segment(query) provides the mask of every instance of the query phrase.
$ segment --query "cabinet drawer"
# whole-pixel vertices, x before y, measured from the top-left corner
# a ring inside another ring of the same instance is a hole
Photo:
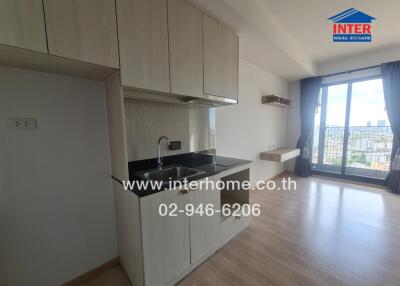
[[[222,245],[226,243],[240,232],[249,225],[249,216],[237,216],[239,217],[230,216],[221,222],[221,243]]]

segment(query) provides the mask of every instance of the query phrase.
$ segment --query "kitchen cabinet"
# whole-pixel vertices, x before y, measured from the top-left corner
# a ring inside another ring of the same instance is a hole
[[[214,214],[209,216],[205,213],[201,215],[197,213],[190,217],[191,259],[191,263],[194,263],[200,260],[204,257],[208,255],[218,247],[220,243],[220,213],[214,211]],[[199,206],[205,211],[208,205],[215,210],[220,208],[220,190],[211,190],[199,189],[191,191],[190,196],[190,202],[196,210]]]
[[[169,65],[168,44],[167,7],[167,0],[116,0],[117,6],[119,41],[121,69],[121,80],[123,86],[127,87],[170,93]]]
[[[45,26],[42,0],[1,0],[0,17],[1,21],[0,38],[0,43],[3,44],[25,49],[32,50],[44,53],[47,53],[46,33]]]
[[[207,94],[224,97],[236,99],[238,98],[238,36],[233,32],[212,18],[204,14],[203,15],[203,24],[204,68],[204,93]]]
[[[105,83],[107,110],[107,115],[109,130],[109,141],[110,147],[111,167],[112,175],[120,180],[129,180],[128,161],[127,141],[125,114],[125,104],[120,83],[120,74],[117,70]]]
[[[223,245],[225,244],[235,236],[247,227],[249,223],[249,218],[248,216],[244,216],[240,215],[242,216],[231,216],[224,219],[221,223],[221,244]]]
[[[44,0],[44,4],[47,32],[49,52],[50,54],[105,66],[115,68],[119,67],[117,29],[116,19],[115,0]]]
[[[199,97],[203,97],[203,59],[202,36],[202,12],[196,7],[184,0],[168,0],[168,23],[170,68],[171,86],[171,93]]]
[[[227,205],[232,211],[236,210],[235,215],[231,214],[230,216],[222,216],[221,223],[221,243],[222,245],[226,243],[245,228],[249,225],[249,216],[243,215],[243,205],[250,203],[249,198],[249,190],[241,188],[234,190],[229,190],[228,188],[220,189],[221,195],[221,205]],[[244,182],[248,182],[250,179],[250,169],[243,169],[225,176],[221,177],[220,179],[226,187],[229,182],[239,182],[241,186]],[[240,209],[237,207],[240,206]]]
[[[141,226],[143,246],[144,280],[146,286],[150,286],[169,285],[185,270],[190,266],[190,247],[189,224],[189,217],[185,214],[176,212],[176,216],[160,216],[159,209],[160,203],[169,206],[175,203],[178,210],[184,210],[189,201],[189,193],[184,193],[180,190],[175,190],[161,192],[141,198],[140,202],[141,222]]]
[[[133,192],[124,190],[121,183],[114,180],[114,201],[116,212],[116,219],[119,254],[121,263],[133,285],[144,286],[167,286],[174,285],[208,258],[233,237],[245,228],[249,223],[248,217],[237,218],[232,216],[223,218],[219,212],[223,199],[222,191],[226,190],[213,189],[211,184],[206,191],[206,183],[224,181],[233,178],[241,180],[248,178],[249,170],[249,164],[243,164],[203,179],[206,182],[199,182],[198,189],[180,190],[167,190],[143,196],[138,196]],[[231,201],[236,201],[240,203],[248,203],[249,190],[231,196]],[[208,203],[215,211],[209,215],[198,211],[190,215],[189,210],[191,205],[196,209],[202,204],[204,212]],[[168,213],[164,216],[166,207],[168,208]],[[160,204],[163,209],[160,215]]]
[[[183,0],[0,0],[1,5],[0,18],[6,28],[0,31],[0,64],[42,71],[100,80],[105,80],[117,69],[120,73],[120,85],[125,95],[130,93],[130,97],[144,99],[205,106],[217,106],[237,103],[238,91],[238,36],[228,28],[206,14],[189,1]]]

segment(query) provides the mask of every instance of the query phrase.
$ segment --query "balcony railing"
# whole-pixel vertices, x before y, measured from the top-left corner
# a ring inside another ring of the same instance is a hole
[[[390,168],[390,157],[392,148],[393,136],[390,126],[354,126],[349,128],[349,136],[347,145],[346,168],[346,174],[362,176],[367,176],[379,178],[385,178]],[[318,135],[314,140],[312,161],[316,169],[340,172],[342,168],[344,137],[345,127],[326,127],[323,142],[323,146],[318,146]]]

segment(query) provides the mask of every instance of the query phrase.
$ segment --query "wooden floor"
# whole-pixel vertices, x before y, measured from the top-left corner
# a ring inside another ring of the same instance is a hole
[[[308,179],[298,178],[297,183],[297,190],[287,191],[252,191],[251,196],[252,203],[260,203],[262,207],[261,216],[252,218],[251,225],[182,281],[179,286],[196,285],[329,285],[400,285],[400,196],[389,193],[382,189],[317,178]],[[112,273],[105,273],[95,280],[84,285],[111,285],[116,286],[130,285],[121,267],[117,266],[112,280]]]

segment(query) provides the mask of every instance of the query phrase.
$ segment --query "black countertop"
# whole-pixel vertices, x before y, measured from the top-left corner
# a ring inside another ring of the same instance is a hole
[[[177,155],[162,157],[163,165],[164,168],[172,165],[178,165],[198,169],[204,171],[204,173],[198,175],[190,178],[188,181],[198,180],[207,177],[212,176],[224,171],[231,169],[240,165],[252,163],[248,160],[231,158],[213,155],[206,153],[194,152]],[[131,182],[138,181],[143,181],[143,179],[139,178],[136,173],[157,168],[157,158],[128,162],[129,174],[129,179]],[[143,197],[167,189],[164,187],[154,189],[148,188],[145,190],[139,190],[136,185],[131,191],[138,195],[139,197]]]

